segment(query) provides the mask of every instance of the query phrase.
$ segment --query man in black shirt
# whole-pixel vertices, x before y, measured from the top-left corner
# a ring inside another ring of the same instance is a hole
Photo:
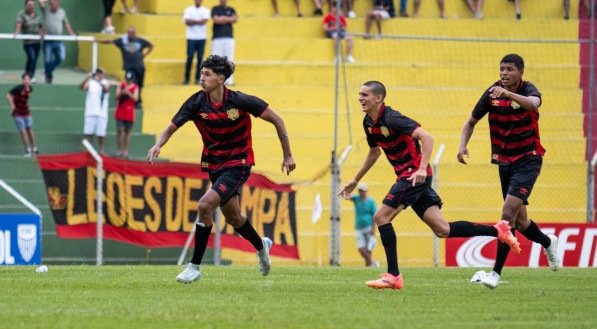
[[[212,45],[211,55],[219,55],[225,57],[230,61],[234,62],[234,55],[235,43],[233,33],[233,24],[238,21],[238,17],[234,8],[227,6],[227,0],[219,0],[220,5],[212,7],[211,15],[213,22]],[[233,74],[225,82],[226,85],[230,86],[234,85]]]
[[[139,88],[139,95],[137,103],[137,108],[142,108],[142,100],[141,93],[144,82],[145,68],[144,59],[153,49],[153,44],[146,40],[137,36],[135,27],[128,27],[127,34],[122,37],[112,40],[102,40],[97,42],[105,44],[113,44],[119,48],[122,54],[123,68],[124,72],[133,72],[137,84]]]

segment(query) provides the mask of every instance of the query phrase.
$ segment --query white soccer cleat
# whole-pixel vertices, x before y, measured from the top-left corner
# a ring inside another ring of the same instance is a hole
[[[556,271],[558,269],[559,265],[558,251],[557,244],[557,240],[558,240],[556,236],[550,234],[548,236],[551,242],[549,247],[548,248],[544,248],[544,253],[547,258],[549,266],[550,267],[552,271]]]
[[[181,273],[176,276],[176,280],[179,282],[187,284],[191,283],[196,280],[200,279],[201,274],[200,270],[199,265],[196,265],[189,262],[186,267]]]
[[[271,264],[269,255],[270,249],[273,243],[269,238],[265,237],[261,239],[263,243],[263,247],[261,250],[257,251],[257,256],[259,260],[259,269],[260,273],[264,276],[268,276],[271,266]]]
[[[487,273],[481,278],[481,283],[488,288],[493,289],[494,289],[499,285],[500,279],[500,275],[494,271]]]
[[[349,63],[355,63],[356,61],[352,55],[348,55],[346,58],[346,62]]]
[[[471,277],[470,282],[471,283],[481,283],[482,279],[486,276],[488,275],[488,273],[482,270],[477,272]]]

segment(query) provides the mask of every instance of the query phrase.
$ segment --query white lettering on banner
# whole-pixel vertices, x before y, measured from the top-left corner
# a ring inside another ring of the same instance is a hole
[[[582,268],[585,268],[589,266],[589,259],[593,250],[592,246],[593,246],[595,239],[597,235],[597,229],[591,228],[590,229],[586,229],[582,246],[580,258],[578,266]],[[593,255],[592,267],[597,267],[597,247]]]
[[[478,237],[474,237],[468,240],[459,248],[457,252],[456,259],[458,266],[463,267],[478,267],[493,266],[494,260],[483,256],[481,252],[484,246],[495,239],[495,237],[490,237],[480,236]]]
[[[11,244],[10,231],[8,230],[6,231],[0,231],[0,264],[4,264],[9,265],[16,263],[14,258],[11,254]]]

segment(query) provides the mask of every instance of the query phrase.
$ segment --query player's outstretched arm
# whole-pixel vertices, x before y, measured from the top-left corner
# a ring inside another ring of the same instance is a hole
[[[349,182],[339,191],[338,195],[346,199],[350,199],[351,193],[356,187],[358,183],[364,176],[374,164],[380,156],[381,152],[380,148],[378,146],[370,148],[370,149],[361,167],[353,179]]]
[[[166,144],[169,139],[178,128],[177,126],[172,123],[170,123],[166,128],[160,135],[157,140],[155,145],[152,146],[148,152],[147,156],[147,160],[151,163],[153,163],[153,160],[158,157],[162,146]]]
[[[295,169],[296,165],[291,152],[289,138],[283,120],[272,110],[268,107],[261,115],[260,118],[266,121],[271,123],[275,126],[281,145],[283,153],[283,161],[281,167],[282,172],[285,172],[287,175]]]

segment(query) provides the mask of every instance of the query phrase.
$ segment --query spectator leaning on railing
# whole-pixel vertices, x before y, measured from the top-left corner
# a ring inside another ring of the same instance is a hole
[[[66,12],[60,7],[60,0],[49,0],[49,5],[47,4],[48,0],[39,0],[39,4],[42,9],[44,14],[43,27],[46,35],[63,35],[63,26],[70,35],[76,35],[70,24],[67,18]],[[45,40],[44,43],[45,78],[46,83],[51,84],[53,80],[53,71],[64,61],[66,54],[64,43],[62,41],[54,40],[51,41]]]

